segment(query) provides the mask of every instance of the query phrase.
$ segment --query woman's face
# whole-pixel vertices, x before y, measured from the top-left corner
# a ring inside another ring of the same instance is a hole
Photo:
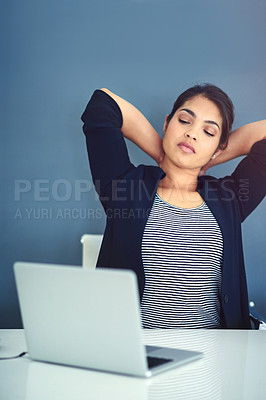
[[[164,125],[164,131],[163,146],[166,159],[178,167],[190,169],[201,169],[211,158],[218,147],[222,131],[222,117],[218,108],[213,102],[201,95],[198,95],[186,101],[175,113],[169,123],[167,123],[167,116]]]

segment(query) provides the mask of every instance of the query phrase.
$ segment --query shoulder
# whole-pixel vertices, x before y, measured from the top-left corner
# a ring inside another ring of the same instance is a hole
[[[151,185],[155,185],[156,183],[157,182],[165,176],[164,172],[160,167],[151,165],[147,165],[141,164],[135,167],[132,163],[131,166],[120,178],[124,180],[132,182],[132,181],[136,181],[137,182],[142,181],[146,183],[150,183]]]
[[[265,157],[266,157],[266,138],[255,143],[254,144],[251,149],[250,154],[251,156],[257,154],[257,155],[261,155]]]
[[[157,166],[149,165],[145,165],[141,164],[137,167],[136,168],[136,174],[144,179],[153,180],[157,180],[163,178],[165,175],[164,171],[159,167]]]
[[[242,159],[232,174],[221,178],[217,178],[208,175],[200,177],[198,185],[199,190],[202,195],[211,199],[218,200],[222,200],[224,205],[233,206],[237,208],[241,216],[242,223],[247,217],[259,204],[265,197],[266,193],[266,140],[264,139],[257,142],[253,145],[249,154]]]

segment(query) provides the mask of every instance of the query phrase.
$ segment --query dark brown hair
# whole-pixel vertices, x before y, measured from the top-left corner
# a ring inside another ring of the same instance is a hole
[[[226,93],[216,86],[208,83],[203,84],[198,84],[188,89],[181,94],[174,103],[173,108],[167,119],[167,123],[169,123],[176,111],[178,109],[188,100],[196,96],[201,95],[215,103],[219,110],[221,114],[223,122],[222,127],[222,132],[219,144],[219,148],[224,149],[227,145],[228,141],[228,137],[234,120],[234,107],[232,101]]]

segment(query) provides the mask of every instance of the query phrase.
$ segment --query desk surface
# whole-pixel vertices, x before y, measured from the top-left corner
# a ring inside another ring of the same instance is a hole
[[[6,400],[73,400],[93,399],[102,400],[113,399],[118,400],[187,399],[191,400],[196,399],[213,400],[220,399],[231,400],[261,399],[266,398],[266,331],[198,330],[187,330],[143,330],[143,339],[145,344],[165,346],[184,349],[202,351],[204,358],[149,379],[144,379],[63,366],[32,361],[27,356],[17,359],[0,361],[0,400]],[[0,358],[10,355],[15,355],[25,351],[26,347],[23,330],[0,330]]]

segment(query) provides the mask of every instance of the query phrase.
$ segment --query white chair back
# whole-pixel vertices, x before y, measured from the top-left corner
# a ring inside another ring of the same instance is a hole
[[[84,267],[95,268],[96,266],[97,261],[100,248],[103,236],[102,234],[85,234],[81,237],[82,249],[82,266]]]

